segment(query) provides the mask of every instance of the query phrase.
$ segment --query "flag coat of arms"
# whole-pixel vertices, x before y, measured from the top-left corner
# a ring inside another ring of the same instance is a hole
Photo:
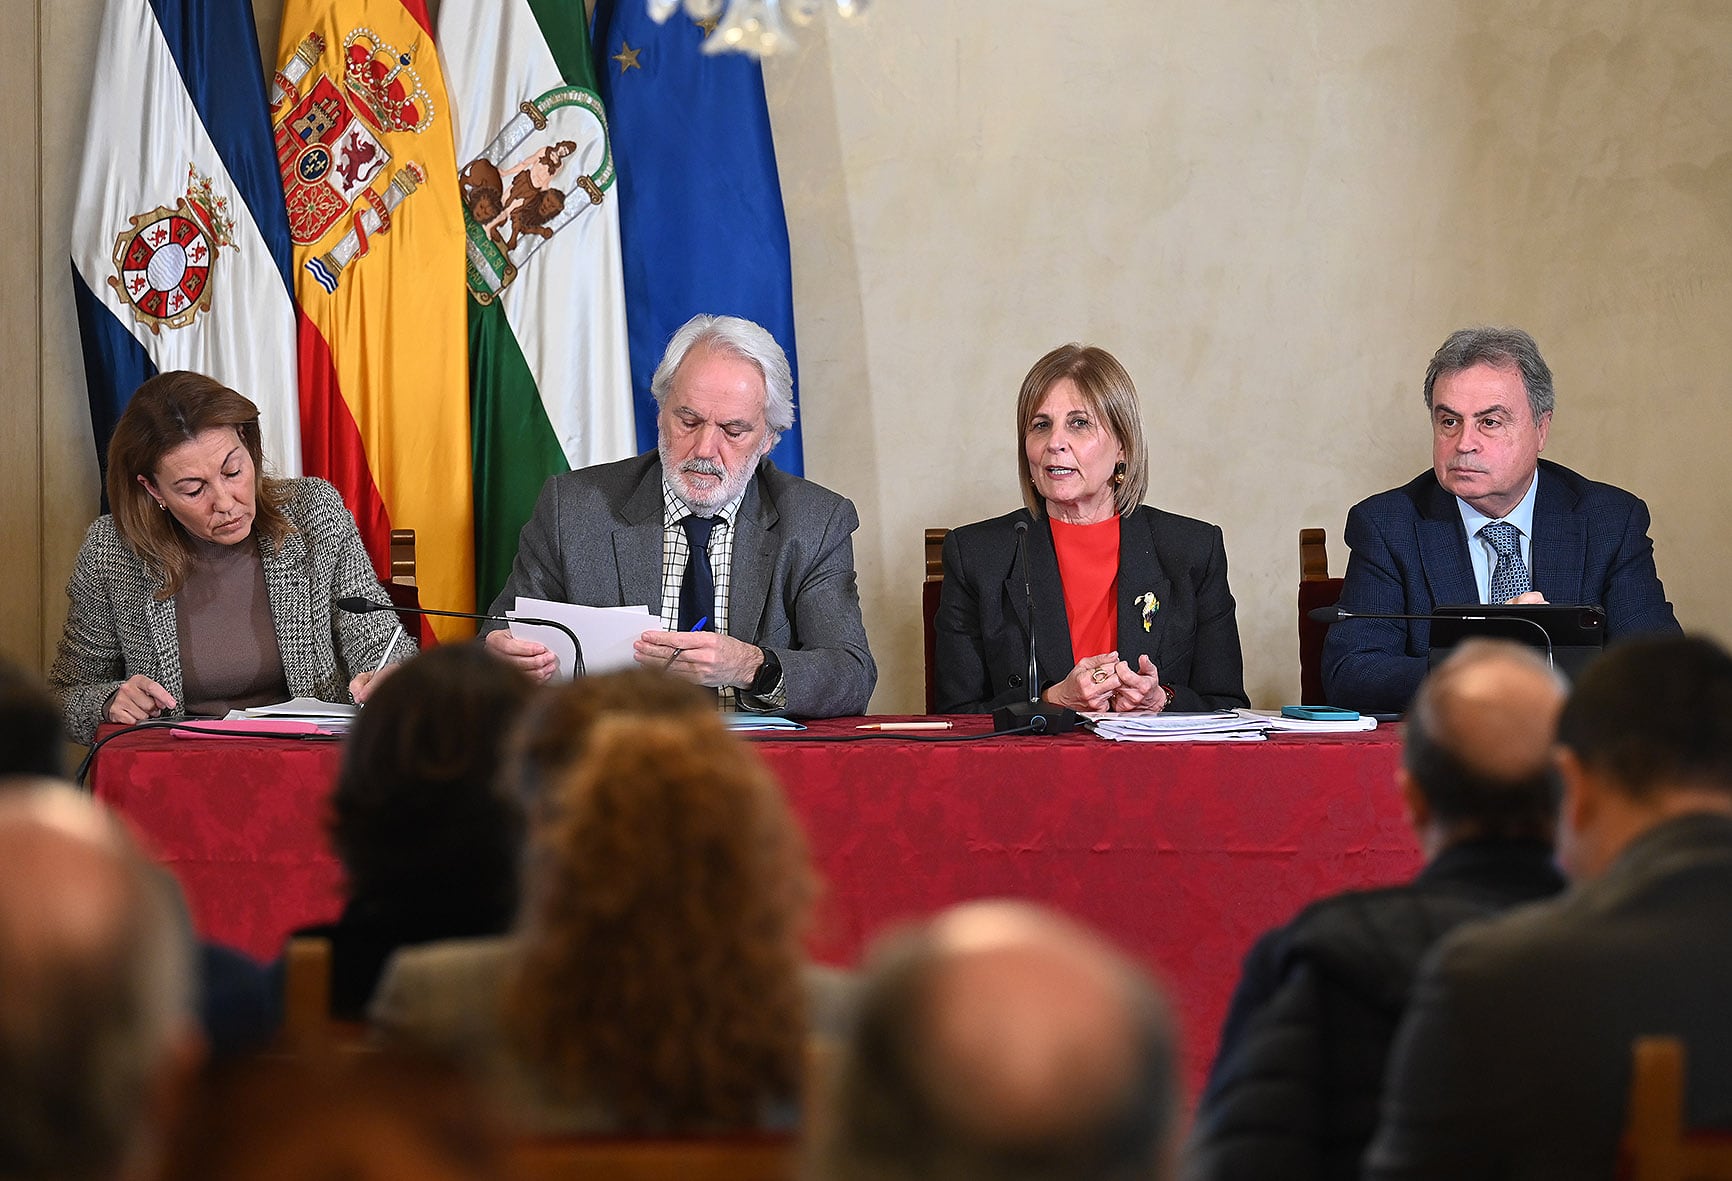
[[[564,0],[443,0],[438,37],[454,119],[464,220],[469,330],[478,602],[491,603],[508,576],[522,527],[547,476],[628,456],[634,452],[634,426],[619,243],[618,196],[606,117],[595,85],[581,5]]]
[[[422,603],[441,609],[467,611],[474,600],[466,345],[463,297],[463,222],[457,198],[451,115],[424,0],[288,0],[283,11],[279,65],[271,85],[271,110],[301,313],[298,335],[304,468],[337,484],[354,513],[377,570],[388,573],[391,530],[415,529],[417,576]],[[453,637],[472,629],[441,621],[434,630]]]
[[[98,457],[105,460],[108,438],[133,389],[157,372],[186,369],[206,374],[252,399],[260,408],[263,440],[270,466],[280,475],[298,474],[301,462],[290,251],[251,8],[246,0],[109,0],[101,30],[71,240],[74,290]]]

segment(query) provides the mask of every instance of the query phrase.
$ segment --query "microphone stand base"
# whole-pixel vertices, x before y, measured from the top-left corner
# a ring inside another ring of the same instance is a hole
[[[1036,735],[1059,734],[1076,729],[1079,723],[1079,715],[1071,709],[1040,701],[1017,703],[995,709],[992,713],[995,732],[1017,730]]]

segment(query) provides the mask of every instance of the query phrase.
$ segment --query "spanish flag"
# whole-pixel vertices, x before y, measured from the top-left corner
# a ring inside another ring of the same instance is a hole
[[[271,100],[276,152],[283,179],[300,313],[299,352],[303,470],[332,480],[349,503],[380,576],[388,575],[390,530],[415,529],[418,586],[425,606],[471,611],[474,583],[463,216],[458,197],[451,116],[425,0],[286,0]],[[446,639],[473,630],[441,623],[437,629]]]

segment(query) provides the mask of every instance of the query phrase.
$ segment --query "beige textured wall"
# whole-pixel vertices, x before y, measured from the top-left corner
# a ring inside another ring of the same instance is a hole
[[[1427,356],[1451,328],[1477,321],[1517,322],[1536,333],[1557,374],[1561,402],[1548,455],[1649,499],[1662,576],[1686,626],[1724,633],[1732,489],[1718,457],[1732,420],[1725,393],[1732,351],[1732,4],[1617,0],[1048,0],[1024,7],[995,0],[879,0],[866,27],[832,25],[768,74],[794,249],[808,475],[853,496],[864,520],[856,542],[869,628],[882,669],[877,710],[917,710],[922,699],[918,607],[921,529],[998,514],[1017,504],[1010,405],[1021,374],[1051,344],[1082,338],[1114,350],[1139,382],[1154,446],[1153,502],[1224,526],[1254,699],[1263,706],[1293,699],[1297,684],[1293,612],[1297,528],[1323,524],[1335,540],[1352,501],[1410,477],[1429,461],[1418,383]],[[16,103],[0,127],[0,189],[14,218],[0,298],[6,473],[28,488],[31,455],[40,452],[41,509],[6,503],[0,523],[11,598],[37,618],[0,630],[7,649],[34,661],[58,634],[64,576],[96,500],[65,261],[68,214],[98,0],[0,0],[15,41],[0,49],[10,81],[21,29],[37,26],[41,65],[39,258],[18,248],[38,132]]]

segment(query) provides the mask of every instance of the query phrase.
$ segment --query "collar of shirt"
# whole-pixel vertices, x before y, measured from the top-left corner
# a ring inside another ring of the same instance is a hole
[[[1496,555],[1489,542],[1479,535],[1480,528],[1498,519],[1513,525],[1519,530],[1522,557],[1531,577],[1533,568],[1531,554],[1532,529],[1538,482],[1537,468],[1524,495],[1510,512],[1501,518],[1488,517],[1460,498],[1456,498],[1457,507],[1469,542],[1468,548],[1480,601],[1489,602],[1491,576],[1496,564]]]

